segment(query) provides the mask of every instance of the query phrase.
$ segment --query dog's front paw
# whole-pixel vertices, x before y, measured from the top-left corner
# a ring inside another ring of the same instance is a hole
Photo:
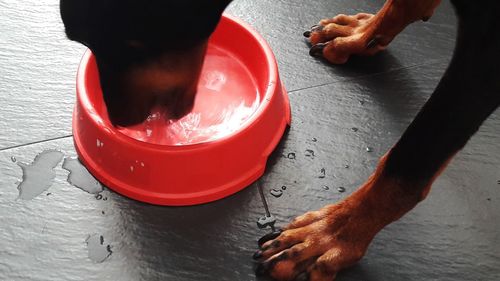
[[[440,0],[427,0],[423,1],[388,1],[376,15],[362,13],[352,16],[340,14],[331,19],[325,19],[320,21],[318,25],[313,26],[310,30],[305,32],[304,35],[309,38],[311,44],[313,45],[310,51],[311,55],[320,55],[330,62],[336,64],[341,64],[346,62],[351,55],[372,55],[384,49],[394,38],[399,33],[409,24],[418,20],[428,20],[433,13],[435,8],[439,5]]]
[[[352,16],[340,14],[333,18],[321,20],[319,24],[315,25],[308,31],[304,32],[304,36],[308,38],[312,46],[309,53],[314,56],[321,56],[330,62],[336,64],[344,64],[352,54],[361,55],[372,55],[384,49],[392,39],[392,37],[387,36],[382,33],[377,33],[377,16],[371,14],[361,13]]]
[[[337,204],[329,205],[317,211],[307,213],[298,217],[280,233],[274,233],[265,236],[259,240],[259,249],[253,256],[258,262],[256,273],[260,275],[268,275],[277,280],[289,280],[332,281],[339,271],[356,263],[362,258],[375,235],[385,226],[398,219],[414,207],[419,202],[424,199],[430,188],[430,183],[407,181],[402,179],[387,176],[385,172],[385,165],[386,157],[384,156],[374,174],[355,192]]]
[[[260,275],[269,275],[278,280],[333,280],[340,270],[354,264],[362,258],[369,244],[375,235],[381,229],[380,223],[373,219],[367,209],[359,205],[357,198],[348,199],[340,203],[327,206],[317,211],[307,213],[297,218],[281,232],[280,236],[272,235],[260,241],[260,250],[254,254],[254,259],[260,261],[255,272]]]

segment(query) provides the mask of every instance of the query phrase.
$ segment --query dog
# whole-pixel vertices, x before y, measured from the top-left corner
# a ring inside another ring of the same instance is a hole
[[[280,231],[266,235],[259,240],[259,250],[252,256],[258,263],[256,273],[268,275],[277,280],[301,280],[322,281],[333,280],[339,271],[356,263],[362,258],[375,235],[387,225],[399,219],[426,198],[433,182],[445,168],[454,155],[463,147],[484,121],[500,104],[500,75],[497,67],[500,63],[500,2],[493,0],[451,0],[458,18],[458,35],[452,60],[435,91],[396,144],[381,158],[374,172],[360,188],[342,201],[299,216]],[[68,38],[83,43],[91,49],[96,57],[103,92],[110,119],[115,125],[124,126],[144,121],[153,105],[161,105],[170,110],[172,118],[181,117],[191,109],[196,92],[196,87],[208,40],[224,10],[231,0],[207,1],[195,0],[169,1],[61,0],[61,13]],[[339,15],[330,19],[324,19],[304,33],[312,45],[310,55],[322,57],[333,64],[344,64],[351,55],[372,55],[384,49],[407,25],[420,20],[427,21],[441,0],[388,0],[377,14]]]

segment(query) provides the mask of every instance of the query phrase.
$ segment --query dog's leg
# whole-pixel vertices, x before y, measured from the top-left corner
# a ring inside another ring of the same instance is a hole
[[[410,210],[426,197],[434,180],[455,154],[462,148],[483,122],[500,105],[500,72],[497,67],[500,63],[500,36],[498,32],[500,28],[500,1],[480,1],[454,0],[459,22],[457,44],[452,62],[431,97],[398,142],[381,160],[375,172],[360,189],[339,203],[327,206],[317,211],[308,213],[295,219],[279,236],[266,242],[262,241],[261,249],[253,256],[260,261],[257,273],[266,273],[279,280],[303,280],[320,281],[333,280],[338,271],[357,262],[361,259],[374,236],[386,225],[398,219]]]
[[[363,13],[351,16],[341,14],[331,19],[325,19],[320,21],[318,25],[313,26],[310,31],[306,31],[304,35],[309,38],[312,45],[310,52],[311,55],[318,55],[322,56],[331,63],[342,64],[346,62],[351,55],[372,55],[384,49],[394,38],[399,33],[408,25],[413,22],[420,20],[428,20],[431,16],[441,0],[387,0],[385,4],[379,12],[375,15]]]

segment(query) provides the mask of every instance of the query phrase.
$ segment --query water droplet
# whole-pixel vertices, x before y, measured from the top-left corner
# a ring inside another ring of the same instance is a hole
[[[107,201],[108,199],[108,197],[103,197],[103,201]]]
[[[101,211],[102,215],[105,215],[105,211]]]
[[[312,138],[313,143],[314,142],[317,142],[317,139],[316,138]]]
[[[85,167],[81,163],[78,158],[65,158],[62,166],[65,170],[69,171],[69,174],[67,180],[70,184],[82,190],[91,194],[95,194],[99,193],[103,191],[103,187],[99,181],[95,179]]]
[[[373,152],[373,148],[371,147],[366,147],[366,151],[369,152]]]
[[[99,200],[103,199],[103,196],[100,194],[96,194],[95,197],[98,201]]]
[[[19,198],[25,200],[30,200],[45,192],[52,184],[56,176],[54,169],[62,159],[64,155],[62,152],[54,150],[46,150],[36,156],[32,164],[17,163],[21,168],[23,173],[22,180],[17,187],[19,191]]]
[[[344,168],[349,169],[350,167],[350,166],[346,164],[344,167]]]
[[[305,156],[307,157],[311,157],[314,158],[315,154],[313,150],[307,149],[306,152]]]
[[[130,171],[133,172],[134,171],[134,167],[132,166],[130,166]]]
[[[350,129],[354,132],[358,132],[360,130],[358,128],[354,127],[353,127]]]
[[[319,178],[325,178],[326,174],[326,172],[325,168],[321,168]]]
[[[277,198],[281,197],[283,193],[284,192],[280,189],[272,189],[270,192],[272,196],[276,197]]]
[[[297,181],[294,181],[294,183],[297,183]]]
[[[145,167],[145,164],[142,162],[140,163],[141,167]]]
[[[327,186],[323,186],[324,191],[325,190],[329,190],[330,188]]]
[[[338,192],[343,193],[347,190],[343,187],[339,187],[337,188]]]
[[[497,184],[500,184],[500,180],[499,181],[498,179]]]
[[[94,234],[88,237],[85,242],[86,242],[88,250],[88,257],[93,261],[97,263],[101,263],[105,261],[112,253],[110,245],[104,245],[104,238],[102,235]]]
[[[97,147],[103,147],[104,145],[105,144],[98,139],[96,139],[96,143]]]
[[[281,188],[282,190],[286,190],[288,188],[286,186],[282,186]]]
[[[487,201],[491,201],[491,198],[487,198]]]
[[[52,195],[53,194],[49,192],[45,195],[48,196]]]
[[[258,222],[257,220],[257,225],[259,229],[263,229],[267,227],[273,227],[276,221],[275,217],[271,215],[272,216],[266,216],[259,218]]]
[[[365,101],[363,100],[359,100],[359,103],[362,105],[366,104],[365,103]]]
[[[288,159],[296,159],[296,157],[295,153],[291,152],[293,153],[288,153],[287,156]]]
[[[16,162],[18,160],[13,156],[11,156],[11,160],[12,162]]]

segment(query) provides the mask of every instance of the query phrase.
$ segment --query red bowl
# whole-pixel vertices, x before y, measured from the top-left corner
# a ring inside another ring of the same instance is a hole
[[[153,113],[142,125],[126,128],[116,128],[110,123],[102,97],[95,59],[90,51],[86,52],[80,64],[77,77],[77,100],[73,116],[73,131],[75,146],[81,160],[93,175],[105,185],[119,193],[137,200],[160,205],[193,205],[217,200],[239,191],[249,185],[263,174],[267,159],[278,143],[290,121],[290,108],[287,94],[279,78],[276,62],[273,53],[262,37],[245,23],[228,15],[224,15],[216,30],[210,39],[193,111],[177,122],[166,121]]]

